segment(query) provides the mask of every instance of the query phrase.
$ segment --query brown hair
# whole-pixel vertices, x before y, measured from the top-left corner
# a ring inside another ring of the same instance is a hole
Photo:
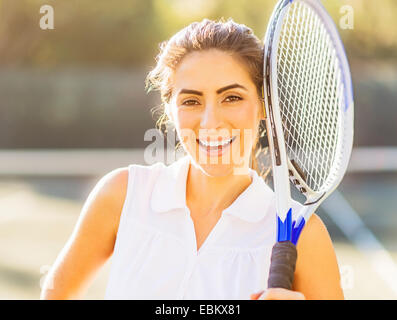
[[[168,40],[160,43],[160,52],[155,59],[157,63],[155,67],[148,75],[146,79],[146,87],[148,91],[156,90],[160,90],[162,103],[161,110],[161,114],[156,124],[161,128],[168,120],[166,113],[164,111],[164,105],[170,102],[172,91],[171,75],[183,58],[188,54],[195,51],[200,51],[212,49],[217,49],[231,54],[244,63],[257,89],[259,98],[262,94],[263,78],[263,46],[258,38],[254,35],[252,30],[243,24],[239,24],[230,19],[226,21],[221,20],[215,21],[205,19],[200,22],[195,22],[182,29]],[[253,151],[253,163],[252,167],[256,169],[258,173],[263,175],[264,171],[258,168],[258,164],[256,160],[258,154],[262,153],[263,149],[262,145],[265,133],[265,129],[262,123],[260,125],[258,142]]]

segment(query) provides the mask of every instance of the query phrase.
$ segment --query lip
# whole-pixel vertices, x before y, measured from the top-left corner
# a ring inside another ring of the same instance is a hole
[[[224,154],[230,147],[235,140],[236,140],[236,136],[233,136],[227,144],[218,146],[207,146],[203,145],[199,139],[196,140],[197,144],[198,143],[200,150],[204,151],[207,155],[208,156],[220,156]]]

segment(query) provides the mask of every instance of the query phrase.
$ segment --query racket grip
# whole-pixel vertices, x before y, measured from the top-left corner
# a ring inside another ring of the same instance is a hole
[[[269,274],[268,281],[268,288],[282,288],[286,289],[291,290],[293,281],[297,257],[297,253],[296,246],[290,241],[282,241],[280,242],[276,242],[272,249],[271,261]]]

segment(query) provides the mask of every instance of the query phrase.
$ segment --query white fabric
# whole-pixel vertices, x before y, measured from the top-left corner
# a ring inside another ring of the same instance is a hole
[[[274,193],[254,171],[250,170],[252,181],[248,188],[223,212],[221,217],[197,253],[194,227],[186,201],[186,181],[190,158],[185,157],[169,166],[159,163],[149,166],[130,165],[127,193],[121,215],[119,228],[115,245],[110,275],[105,298],[110,299],[249,299],[251,294],[266,288],[271,249],[276,237],[276,229],[274,201]]]

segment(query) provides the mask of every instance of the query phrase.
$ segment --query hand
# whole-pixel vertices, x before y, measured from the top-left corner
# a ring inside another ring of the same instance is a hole
[[[281,288],[272,288],[261,292],[257,293],[251,295],[251,300],[306,300],[304,295],[301,292],[293,291]]]

